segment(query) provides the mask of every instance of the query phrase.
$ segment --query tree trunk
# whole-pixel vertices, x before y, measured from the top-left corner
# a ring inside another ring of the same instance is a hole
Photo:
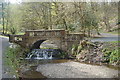
[[[6,24],[5,34],[7,34],[8,26],[8,18]]]
[[[67,20],[63,19],[63,22],[65,26],[65,29],[68,30],[68,25],[67,27],[66,21]]]
[[[106,27],[106,31],[109,32],[110,32],[110,27],[109,20],[105,20],[104,22]]]
[[[3,10],[4,7],[2,2],[2,15],[3,25],[2,23],[3,27],[3,35],[5,32],[5,24],[4,21],[5,23],[4,14],[4,8]]]
[[[51,9],[52,11],[51,6],[51,2],[49,5],[50,9],[49,7],[49,17],[50,21],[49,19],[50,23],[49,21],[51,31],[52,29],[52,18]]]

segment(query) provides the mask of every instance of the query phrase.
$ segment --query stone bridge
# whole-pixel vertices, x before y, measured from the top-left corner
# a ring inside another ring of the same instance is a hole
[[[10,35],[9,40],[10,42],[18,44],[23,47],[33,49],[38,49],[40,47],[41,43],[42,43],[47,40],[52,40],[54,44],[55,44],[59,47],[58,48],[64,51],[67,51],[72,48],[73,43],[74,44],[78,45],[80,41],[81,40],[85,37],[84,36],[83,34],[72,34],[67,31],[63,30],[27,30],[24,35]]]

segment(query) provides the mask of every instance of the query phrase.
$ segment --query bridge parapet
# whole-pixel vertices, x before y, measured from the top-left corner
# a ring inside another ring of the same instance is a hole
[[[79,41],[83,39],[84,35],[85,34],[78,34],[80,33],[76,34],[70,33],[71,34],[67,34],[66,42],[67,41]]]
[[[24,37],[24,35],[10,35],[9,40],[9,42],[21,42],[25,40]]]
[[[26,48],[30,48],[35,43],[38,41],[49,40],[53,40],[53,42],[57,45],[58,45],[59,48],[66,51],[70,48],[71,48],[71,46],[75,44],[79,44],[80,40],[81,40],[85,37],[83,36],[85,35],[76,33],[72,34],[74,33],[69,33],[68,31],[62,30],[29,30],[27,31],[26,31],[24,35],[10,35],[9,40],[10,42],[19,44],[20,45]],[[37,43],[36,45],[38,45]]]
[[[27,36],[36,37],[37,36],[42,37],[46,36],[44,37],[64,37],[65,33],[65,30],[43,30],[45,31],[41,30],[29,30],[25,32]]]

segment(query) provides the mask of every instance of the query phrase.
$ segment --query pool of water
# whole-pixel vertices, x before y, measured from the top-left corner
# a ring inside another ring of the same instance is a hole
[[[75,60],[68,60],[62,59],[60,60],[25,60],[26,67],[27,66],[29,66],[29,69],[22,72],[23,73],[18,73],[21,75],[19,76],[23,78],[21,79],[23,80],[27,78],[39,78],[37,79],[42,78],[47,78],[47,77],[43,75],[39,72],[36,71],[37,66],[41,64],[50,64],[63,63],[73,61]],[[117,70],[120,70],[120,67],[116,66],[109,65],[103,64],[99,65],[101,64],[84,63],[81,64],[87,64],[101,66],[107,66],[109,68]]]
[[[64,63],[64,62],[67,62],[71,60],[65,60],[65,59],[61,59],[61,60],[25,60],[24,62],[26,63],[24,63],[24,67],[29,66],[29,69],[27,69],[28,70],[22,71],[22,72],[19,72],[19,76],[20,76],[20,78],[22,78],[22,80],[25,80],[26,78],[28,79],[28,78],[38,78],[39,79],[39,78],[48,78],[41,74],[41,73],[36,71],[37,66],[40,64],[55,64],[55,63]],[[28,68],[28,67],[27,68]]]

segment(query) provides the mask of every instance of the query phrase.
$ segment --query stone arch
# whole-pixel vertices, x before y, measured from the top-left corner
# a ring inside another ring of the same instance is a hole
[[[39,46],[46,40],[37,40],[34,42],[33,43],[30,49],[30,50],[35,49],[39,49]]]
[[[60,40],[52,39],[43,39],[41,40],[37,40],[33,41],[33,44],[32,42],[30,50],[35,49],[39,49],[41,44],[46,41],[48,40],[53,42],[53,44],[54,44],[59,48],[57,49],[61,49],[61,41]]]

